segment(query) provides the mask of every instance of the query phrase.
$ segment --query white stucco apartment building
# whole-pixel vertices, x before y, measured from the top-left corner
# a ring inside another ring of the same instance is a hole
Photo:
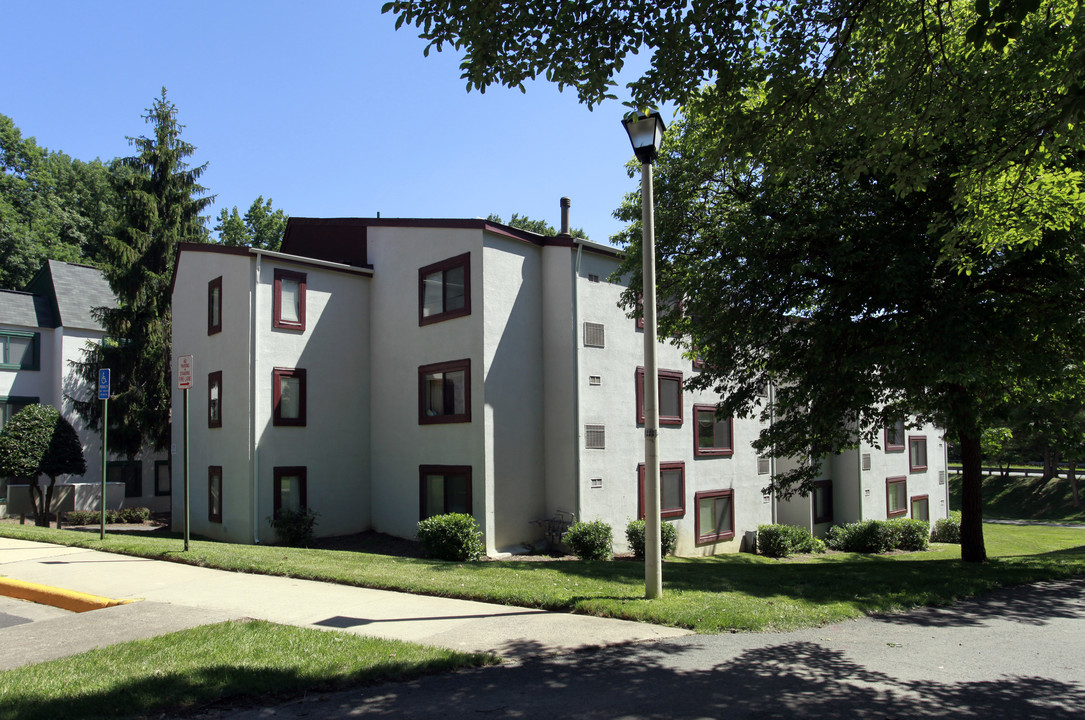
[[[60,476],[55,504],[62,510],[99,508],[101,472],[101,438],[96,429],[87,428],[72,406],[72,397],[83,400],[95,397],[96,388],[83,382],[71,364],[82,359],[87,342],[100,343],[106,334],[93,313],[95,307],[116,307],[116,300],[104,276],[97,268],[49,259],[22,291],[0,290],[0,428],[17,411],[30,404],[40,403],[53,405],[76,427],[87,463],[87,472],[81,476]],[[106,471],[110,485],[108,507],[147,507],[156,513],[170,510],[170,469],[166,454],[147,451],[133,459],[112,454]],[[6,479],[0,479],[0,512],[18,514],[27,510],[30,502],[24,493],[8,493]]]
[[[619,263],[616,249],[562,236],[547,237],[484,220],[290,218],[281,252],[187,244],[179,250],[173,286],[173,353],[194,356],[194,384],[189,393],[189,465],[192,532],[218,539],[249,543],[275,540],[268,520],[278,508],[306,506],[318,513],[317,535],[340,535],[369,529],[412,538],[420,518],[446,511],[470,512],[484,531],[487,553],[514,552],[544,537],[544,519],[561,516],[609,522],[623,547],[626,521],[641,516],[643,431],[639,397],[643,334],[616,304],[623,287],[607,281]],[[698,370],[677,348],[659,345],[663,514],[679,531],[678,554],[707,554],[739,550],[746,533],[777,519],[823,531],[830,516],[841,522],[896,513],[945,515],[945,454],[939,432],[924,428],[930,465],[907,467],[907,452],[862,447],[850,465],[841,457],[825,464],[832,489],[816,497],[780,503],[761,494],[775,460],[757,457],[750,445],[762,427],[757,419],[714,420],[715,396],[683,389],[682,382]],[[174,478],[183,477],[183,393],[174,390]],[[175,482],[174,524],[182,522],[181,482]]]

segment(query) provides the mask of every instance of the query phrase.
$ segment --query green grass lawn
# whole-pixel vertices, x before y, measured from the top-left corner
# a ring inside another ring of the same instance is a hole
[[[984,517],[992,519],[1018,519],[1085,524],[1085,505],[1074,508],[1072,501],[1072,493],[1069,481],[1064,478],[1055,478],[1045,481],[1038,477],[1026,477],[1011,476],[1004,479],[999,475],[984,476],[982,489]],[[950,475],[950,506],[957,508],[961,507],[960,491],[960,475]],[[1085,477],[1079,481],[1079,488],[1085,494]]]
[[[961,563],[957,545],[935,545],[929,552],[881,556],[832,553],[807,559],[778,561],[747,554],[690,559],[669,559],[664,565],[664,598],[650,601],[644,599],[643,562],[625,560],[609,562],[448,562],[361,553],[191,541],[191,551],[184,553],[180,539],[109,534],[103,542],[93,533],[0,523],[0,535],[58,543],[243,572],[253,572],[635,620],[685,627],[701,632],[785,630],[928,604],[946,604],[1003,586],[1085,574],[1085,530],[1045,527],[985,526],[988,564]]]
[[[128,642],[33,666],[0,672],[0,720],[38,720],[44,718],[106,718],[139,717],[166,710],[189,710],[222,699],[284,697],[306,691],[322,691],[378,682],[409,679],[422,675],[497,662],[492,655],[462,653],[401,642],[271,624],[260,620],[204,626],[146,640]]]

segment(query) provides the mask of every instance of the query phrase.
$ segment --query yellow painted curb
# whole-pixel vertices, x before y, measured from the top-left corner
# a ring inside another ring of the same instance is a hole
[[[79,613],[125,604],[134,601],[108,598],[91,594],[7,578],[0,577],[0,594],[15,598],[52,606]]]

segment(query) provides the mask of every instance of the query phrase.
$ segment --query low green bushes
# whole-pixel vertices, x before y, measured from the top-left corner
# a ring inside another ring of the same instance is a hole
[[[477,523],[472,516],[461,513],[449,513],[430,517],[418,523],[417,536],[426,554],[437,559],[456,561],[471,561],[480,559],[485,553],[485,546]]]
[[[308,547],[313,538],[317,514],[308,508],[302,508],[295,510],[280,510],[273,516],[268,518],[269,523],[275,531],[280,544],[293,547]]]
[[[568,546],[575,555],[584,560],[610,560],[613,556],[613,538],[611,526],[601,520],[588,522],[578,521],[573,523],[564,534],[562,542]]]
[[[116,510],[106,510],[105,519],[106,524],[139,524],[149,519],[151,514],[149,509],[145,507],[129,507]],[[65,513],[65,522],[70,525],[89,525],[101,523],[101,510],[75,510]]]
[[[931,532],[930,539],[931,542],[949,543],[960,544],[960,533],[961,511],[951,511],[948,518],[943,518],[936,521]]]
[[[895,518],[888,520],[871,520],[834,526],[829,529],[826,541],[830,549],[846,552],[873,554],[897,550],[915,551],[928,549],[929,525],[926,521],[906,518]]]
[[[825,543],[819,539],[812,536],[810,532],[803,528],[787,525],[766,525],[758,526],[757,539],[757,549],[760,554],[776,558],[787,557],[793,554],[816,553],[822,553],[826,551]]]
[[[645,559],[645,523],[643,519],[629,521],[625,531],[627,542],[637,559]],[[661,522],[661,552],[663,556],[673,553],[677,545],[678,533],[672,522]]]

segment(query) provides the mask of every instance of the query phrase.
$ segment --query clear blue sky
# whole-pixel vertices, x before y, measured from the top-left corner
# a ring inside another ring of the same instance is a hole
[[[202,182],[217,198],[211,214],[236,205],[242,212],[260,194],[294,217],[483,217],[495,212],[507,220],[515,212],[560,225],[559,197],[572,198],[572,223],[600,243],[623,227],[611,215],[624,194],[637,188],[623,166],[633,155],[620,121],[626,109],[616,100],[590,111],[572,94],[541,81],[528,86],[526,94],[499,87],[468,93],[458,67],[461,57],[452,50],[423,56],[424,43],[411,27],[395,31],[394,16],[380,15],[381,0],[218,0],[109,0],[0,0],[6,67],[0,78],[0,111],[41,145],[84,160],[129,155],[126,137],[150,133],[141,117],[164,85],[178,110],[184,138],[197,147],[194,164],[209,163]]]

